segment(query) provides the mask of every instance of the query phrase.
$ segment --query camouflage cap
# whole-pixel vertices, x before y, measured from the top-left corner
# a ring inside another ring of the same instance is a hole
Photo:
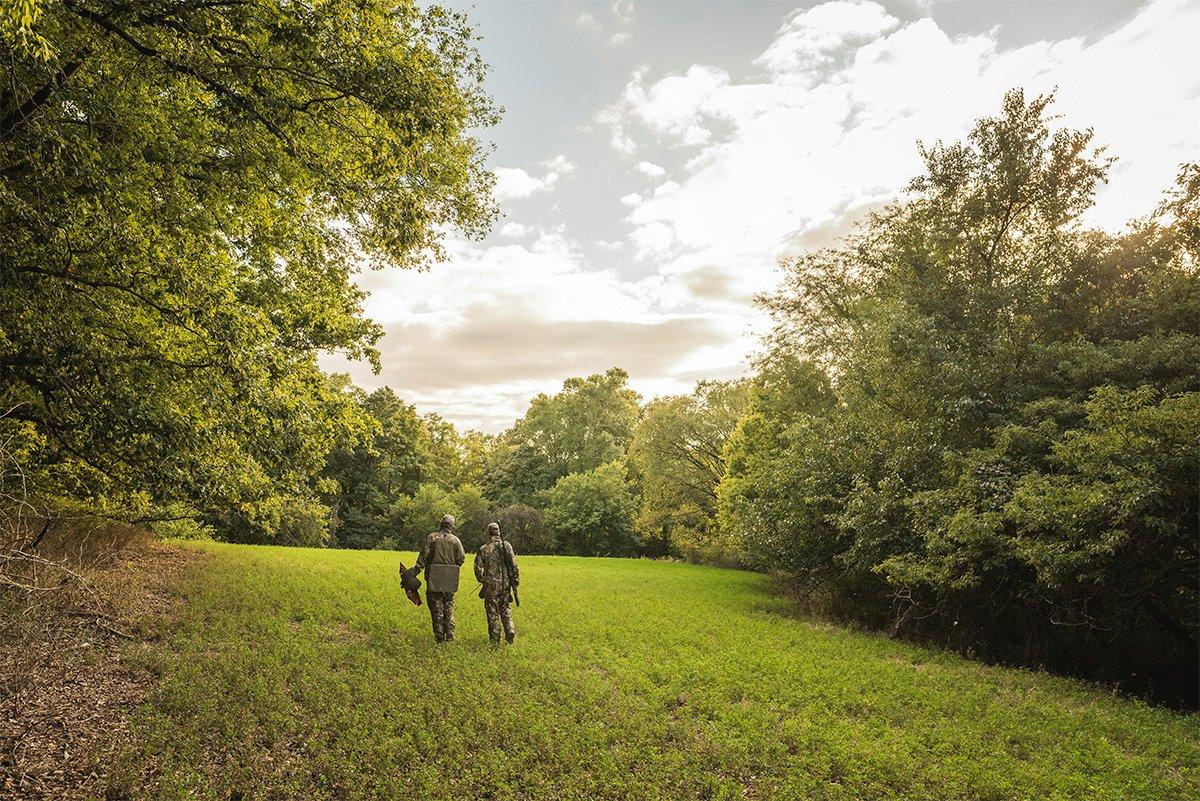
[[[487,531],[490,533],[494,532],[497,533],[500,531],[500,527],[498,523],[494,522],[490,522],[487,527]]]
[[[447,514],[442,518],[441,523],[442,528],[449,528],[454,526],[455,522],[454,516]]]

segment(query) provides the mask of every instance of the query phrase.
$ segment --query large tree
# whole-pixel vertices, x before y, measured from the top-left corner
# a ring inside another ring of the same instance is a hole
[[[338,0],[312,4],[257,0],[181,0],[126,3],[98,0],[34,0],[0,10],[0,361],[0,424],[18,439],[39,492],[125,508],[181,500],[196,507],[225,509],[259,502],[274,493],[301,493],[334,441],[356,425],[353,400],[317,368],[318,353],[336,351],[373,360],[380,330],[361,313],[362,292],[350,280],[360,265],[413,267],[439,256],[439,238],[451,227],[478,234],[494,214],[476,131],[496,118],[479,84],[484,71],[463,16],[413,2]]]
[[[488,494],[497,500],[512,503],[528,503],[536,499],[537,493],[548,490],[561,478],[570,474],[593,470],[616,459],[623,459],[639,416],[639,395],[628,386],[628,373],[615,366],[602,374],[567,379],[556,395],[539,394],[531,402],[526,414],[501,436],[487,481],[492,490]]]
[[[787,567],[802,588],[826,592],[837,610],[902,631],[917,632],[993,658],[1050,666],[1153,691],[1164,699],[1196,699],[1197,590],[1200,578],[1195,484],[1200,458],[1191,422],[1200,388],[1200,287],[1197,226],[1200,170],[1185,166],[1176,189],[1156,212],[1119,236],[1088,230],[1083,221],[1111,161],[1091,145],[1092,132],[1050,128],[1049,97],[1027,100],[1016,90],[1006,95],[1001,114],[980,120],[965,142],[923,147],[925,168],[903,200],[872,216],[839,247],[805,254],[784,263],[782,286],[765,302],[777,321],[772,353],[820,365],[832,379],[838,404],[806,413],[761,410],[745,422],[722,495],[722,519],[760,563]]]
[[[627,467],[620,461],[614,461],[585,472],[573,473],[560,479],[546,495],[545,523],[557,538],[558,552],[588,556],[621,556],[636,554],[637,544],[633,528],[633,515],[636,499],[627,475]]]
[[[744,410],[750,394],[748,381],[718,382],[700,382],[692,394],[658,398],[647,404],[633,435],[629,449],[630,460],[641,478],[642,491],[641,506],[637,521],[639,532],[646,543],[658,542],[680,553],[698,558],[716,546],[714,527],[717,508],[717,487],[724,474],[726,444]]]
[[[369,548],[385,537],[393,536],[393,508],[400,495],[414,495],[424,477],[419,442],[424,434],[422,421],[412,406],[404,402],[387,386],[368,394],[356,389],[355,394],[370,421],[367,434],[342,441],[329,455],[318,486],[330,510],[335,544],[342,547]]]

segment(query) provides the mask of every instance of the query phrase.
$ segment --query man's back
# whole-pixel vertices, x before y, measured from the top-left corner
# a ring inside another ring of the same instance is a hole
[[[445,531],[440,531],[430,534],[422,555],[425,557],[422,561],[424,565],[437,564],[462,565],[465,560],[465,551],[459,538],[451,532]]]
[[[505,587],[509,582],[508,573],[504,550],[509,544],[501,540],[489,540],[479,547],[479,555],[476,559],[475,577],[486,588],[496,591]]]
[[[465,562],[465,551],[459,538],[448,530],[444,529],[430,535],[418,558],[418,568],[424,568],[428,591],[453,593],[458,590],[459,578],[459,567]]]
[[[515,556],[510,543],[497,537],[489,537],[488,541],[480,547],[475,560],[475,572],[477,580],[483,585],[483,593],[487,595],[499,593],[510,585],[509,568],[516,571]]]

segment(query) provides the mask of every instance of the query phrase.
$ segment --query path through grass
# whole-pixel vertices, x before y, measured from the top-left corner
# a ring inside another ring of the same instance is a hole
[[[795,620],[766,590],[764,578],[747,573],[649,561],[523,557],[517,646],[490,649],[482,610],[467,572],[458,599],[459,642],[438,648],[431,639],[426,608],[409,605],[397,585],[395,553],[310,550],[208,544],[212,555],[179,587],[188,602],[176,634],[150,657],[164,678],[161,689],[138,723],[139,741],[118,766],[118,787],[137,797],[179,798],[480,799],[1126,799],[1175,801],[1200,797],[1200,718],[1154,709],[1074,681],[971,663],[947,654]],[[156,785],[140,786],[145,775],[157,775]]]

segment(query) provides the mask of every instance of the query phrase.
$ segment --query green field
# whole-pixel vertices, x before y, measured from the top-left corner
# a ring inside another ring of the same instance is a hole
[[[517,646],[491,649],[469,571],[458,597],[458,642],[435,647],[426,612],[403,599],[395,574],[399,554],[205,544],[210,553],[178,587],[186,601],[169,637],[140,658],[162,673],[162,685],[136,722],[137,743],[119,763],[111,795],[170,798],[619,799],[1183,799],[1200,797],[1200,719],[1153,708],[1071,680],[977,664],[950,655],[796,619],[757,574],[651,561],[523,557]]]

